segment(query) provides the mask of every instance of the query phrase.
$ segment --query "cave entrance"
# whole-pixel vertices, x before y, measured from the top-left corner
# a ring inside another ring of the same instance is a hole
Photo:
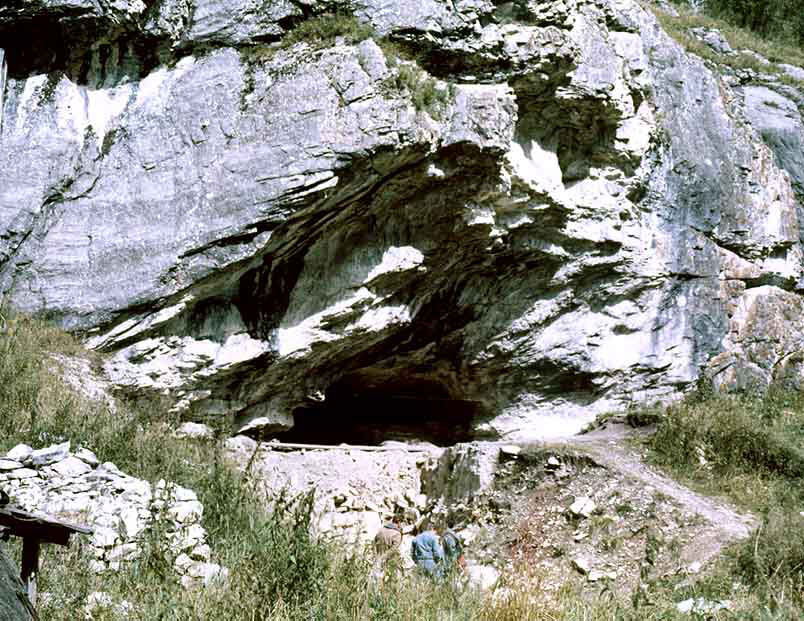
[[[442,384],[429,380],[383,382],[380,386],[375,382],[364,382],[359,378],[353,377],[337,382],[328,389],[322,402],[299,408],[294,413],[294,428],[273,437],[283,442],[336,445],[340,443],[375,446],[387,441],[418,442],[429,442],[439,446],[446,446],[471,440],[473,424],[482,413],[483,408],[480,402],[452,397]]]

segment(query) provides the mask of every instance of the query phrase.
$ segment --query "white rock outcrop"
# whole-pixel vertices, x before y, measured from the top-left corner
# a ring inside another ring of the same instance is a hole
[[[788,307],[799,307],[804,286],[804,169],[800,90],[756,71],[712,68],[671,39],[645,4],[632,0],[549,0],[542,2],[379,0],[108,2],[36,2],[0,12],[0,294],[18,309],[48,317],[112,356],[103,371],[119,387],[165,394],[187,421],[217,421],[215,427],[276,435],[297,426],[296,415],[315,401],[326,417],[343,417],[368,400],[382,413],[393,403],[413,400],[447,422],[463,416],[464,435],[528,440],[574,434],[600,413],[639,403],[679,399],[705,372],[723,387],[767,386],[773,381],[802,382],[804,340]],[[337,9],[352,14],[341,36],[292,44],[292,30],[308,20],[332,20]],[[716,30],[697,34],[724,57],[734,54]],[[386,45],[386,37],[417,53],[416,64]],[[746,334],[772,334],[764,346]],[[41,23],[51,24],[62,36],[50,38]]]

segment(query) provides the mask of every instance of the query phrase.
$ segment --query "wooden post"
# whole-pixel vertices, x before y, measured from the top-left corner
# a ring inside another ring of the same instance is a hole
[[[23,544],[21,566],[21,578],[27,590],[28,596],[32,606],[36,607],[37,591],[37,585],[36,581],[38,572],[40,541],[33,537],[24,537]]]

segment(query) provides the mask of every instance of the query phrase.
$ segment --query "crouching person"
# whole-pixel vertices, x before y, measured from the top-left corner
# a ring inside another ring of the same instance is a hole
[[[374,542],[374,550],[378,558],[386,559],[390,556],[398,554],[402,539],[402,534],[401,529],[398,523],[394,521],[385,523],[375,537]]]
[[[465,558],[462,544],[456,533],[451,529],[447,529],[442,536],[441,541],[444,553],[446,571],[448,574],[465,572]]]
[[[438,533],[433,530],[427,530],[417,535],[412,541],[411,546],[411,556],[418,569],[426,575],[433,579],[440,579],[443,577],[444,557],[444,552],[439,541]]]

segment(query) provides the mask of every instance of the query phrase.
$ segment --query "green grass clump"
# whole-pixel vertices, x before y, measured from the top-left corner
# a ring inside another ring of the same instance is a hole
[[[8,309],[0,309],[0,384],[3,388],[0,392],[0,449],[6,449],[23,440],[44,443],[76,438],[79,442],[83,434],[78,429],[90,424],[98,404],[91,404],[88,409],[84,409],[85,404],[78,394],[66,387],[62,379],[55,371],[57,362],[44,352],[66,355],[75,355],[82,351],[80,344],[62,331],[20,315]],[[72,438],[65,438],[67,428],[76,432]]]
[[[773,387],[766,395],[700,393],[679,404],[668,407],[648,445],[654,461],[667,469],[677,478],[710,495],[726,495],[738,505],[758,514],[761,524],[749,540],[736,546],[724,571],[738,577],[751,587],[760,607],[767,607],[771,610],[794,610],[796,615],[804,615],[804,532],[800,512],[804,506],[804,394]]]
[[[445,85],[434,78],[415,64],[410,62],[400,62],[394,57],[390,57],[389,64],[392,68],[392,74],[386,81],[386,87],[409,95],[412,103],[417,111],[426,111],[436,119],[441,119],[448,103],[454,95],[454,87],[450,85]]]
[[[280,47],[288,48],[300,42],[308,43],[317,49],[333,45],[337,37],[344,37],[347,42],[353,45],[373,36],[374,31],[370,24],[361,22],[351,14],[340,12],[335,13],[328,13],[306,19],[300,23],[283,37],[280,42]]]

